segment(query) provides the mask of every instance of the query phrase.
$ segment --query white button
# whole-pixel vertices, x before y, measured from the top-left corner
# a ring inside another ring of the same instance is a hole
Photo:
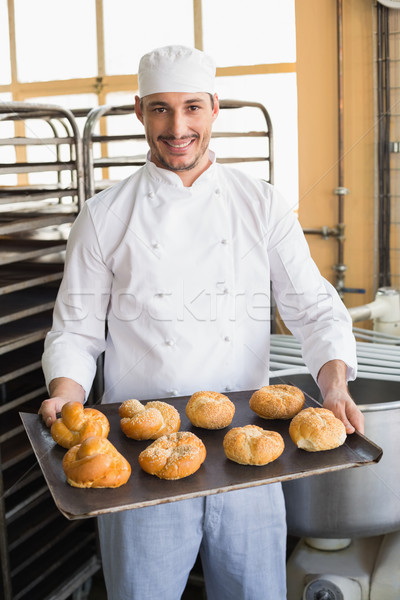
[[[158,242],[154,241],[153,240],[152,245],[153,249],[158,249],[160,246]]]
[[[229,290],[230,289],[226,288],[223,290],[223,294],[227,295],[228,293],[229,295]]]
[[[168,340],[166,340],[166,344],[169,346],[174,346],[175,343],[174,340],[170,339]]]
[[[165,293],[161,292],[159,292],[155,294],[157,296],[155,297],[163,298],[165,295]]]
[[[148,198],[150,198],[150,199],[154,197],[154,193],[153,192],[149,192],[148,194]]]
[[[228,244],[228,240],[224,238],[224,239],[221,240],[221,244],[226,245]]]
[[[229,392],[233,390],[232,386],[227,385],[225,388],[225,391]]]
[[[218,188],[215,189],[215,194],[218,195],[221,193],[220,189]]]
[[[170,393],[171,395],[172,396],[178,396],[179,393],[178,390],[174,389],[173,390],[172,389]]]
[[[231,341],[231,337],[229,336],[225,336],[224,339],[225,342],[229,342]]]

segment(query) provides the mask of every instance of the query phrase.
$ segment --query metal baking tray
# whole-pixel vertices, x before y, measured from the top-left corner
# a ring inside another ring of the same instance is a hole
[[[203,440],[207,451],[206,460],[197,472],[186,478],[174,481],[161,480],[144,472],[139,466],[138,454],[152,442],[132,440],[124,436],[119,426],[118,404],[98,405],[97,408],[106,414],[110,422],[109,439],[131,464],[132,472],[129,482],[117,489],[81,489],[72,487],[67,483],[62,467],[62,460],[66,450],[56,444],[38,414],[20,413],[25,428],[56,505],[62,514],[69,519],[87,518],[102,514],[208,495],[319,474],[378,462],[382,455],[382,449],[363,436],[357,433],[348,436],[344,445],[337,449],[321,452],[311,453],[298,449],[291,440],[288,432],[289,421],[265,420],[258,417],[249,407],[249,401],[252,391],[228,393],[236,408],[235,415],[231,427],[214,431],[193,427],[186,417],[185,408],[189,397],[169,398],[165,400],[177,408],[181,416],[181,430],[191,431]],[[228,428],[252,424],[281,433],[285,443],[285,451],[276,461],[264,466],[243,466],[228,460],[224,453],[222,443]],[[306,406],[321,406],[318,402],[306,394]]]

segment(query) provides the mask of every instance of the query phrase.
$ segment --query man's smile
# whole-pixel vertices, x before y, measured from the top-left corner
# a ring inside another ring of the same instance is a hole
[[[195,140],[196,138],[194,137],[189,139],[181,140],[176,140],[160,137],[159,140],[163,142],[173,149],[185,149],[191,145]]]

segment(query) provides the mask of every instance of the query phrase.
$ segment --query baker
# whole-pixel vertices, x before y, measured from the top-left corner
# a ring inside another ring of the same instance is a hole
[[[324,405],[343,421],[348,433],[362,429],[362,415],[348,393],[346,382],[356,376],[356,357],[350,317],[333,287],[318,274],[294,211],[272,186],[227,166],[218,165],[209,146],[212,127],[220,109],[215,91],[215,64],[209,56],[192,48],[172,46],[157,49],[142,57],[139,67],[139,97],[135,98],[136,117],[143,123],[150,150],[145,165],[130,177],[88,200],[75,222],[69,238],[63,278],[54,311],[53,328],[46,337],[43,366],[50,397],[41,404],[40,413],[49,427],[64,403],[72,399],[84,402],[91,388],[98,356],[105,351],[103,402],[121,402],[132,397],[142,400],[187,395],[203,388],[223,392],[258,388],[269,383],[270,283],[280,314],[293,334],[302,342],[303,356],[324,397]],[[208,599],[285,599],[285,556],[286,534],[284,501],[280,483],[104,515],[98,518],[103,567],[109,600],[178,600],[182,594],[190,571],[200,551]]]

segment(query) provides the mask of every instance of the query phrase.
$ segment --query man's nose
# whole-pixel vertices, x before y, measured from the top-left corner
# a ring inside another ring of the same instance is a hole
[[[179,112],[177,111],[171,114],[169,126],[170,124],[170,129],[171,133],[174,137],[174,138],[178,139],[182,137],[187,134],[187,129],[186,122],[184,116]]]

